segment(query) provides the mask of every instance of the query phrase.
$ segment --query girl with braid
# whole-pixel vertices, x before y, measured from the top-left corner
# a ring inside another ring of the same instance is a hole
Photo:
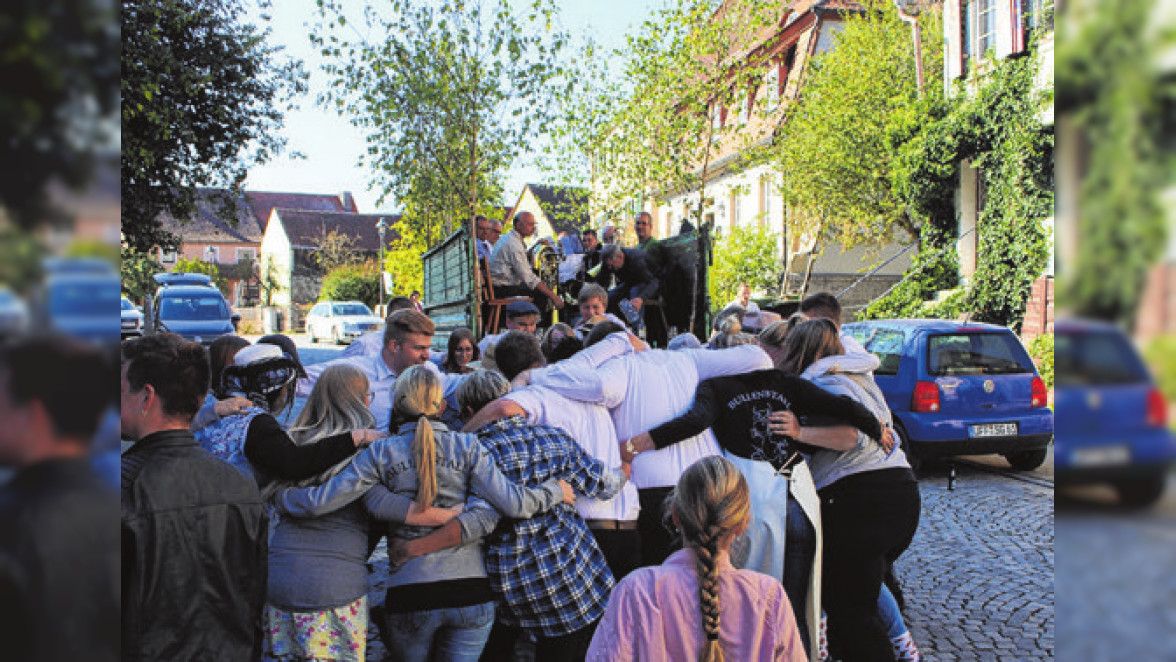
[[[646,662],[696,660],[706,662],[779,660],[801,662],[807,659],[788,598],[778,580],[753,571],[734,569],[728,556],[732,540],[746,529],[750,520],[751,504],[747,483],[735,465],[719,455],[700,458],[685,471],[668,499],[667,509],[682,538],[684,548],[672,554],[661,566],[639,568],[616,585],[604,616],[592,640],[587,659],[591,661],[639,660]]]

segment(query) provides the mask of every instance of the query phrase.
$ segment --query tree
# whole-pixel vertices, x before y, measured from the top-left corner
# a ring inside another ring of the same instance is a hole
[[[375,307],[379,298],[379,275],[376,260],[369,260],[364,262],[345,265],[338,267],[324,276],[319,296],[320,300],[346,301],[351,300],[361,301],[370,307]]]
[[[782,195],[787,206],[802,212],[790,219],[789,232],[830,237],[847,247],[862,244],[881,244],[897,239],[917,239],[923,219],[909,213],[908,201],[891,180],[903,145],[945,113],[942,76],[943,31],[940,10],[930,6],[918,17],[922,27],[923,68],[927,75],[921,97],[916,82],[910,27],[901,21],[892,3],[879,0],[862,0],[863,10],[845,16],[844,28],[835,34],[833,47],[812,59],[801,97],[790,106],[780,135],[765,156],[783,174]]]
[[[48,2],[7,2],[0,25],[0,80],[5,81],[4,101],[0,105],[0,163],[8,164],[0,181],[0,205],[15,224],[26,229],[60,215],[48,201],[46,185],[54,180],[76,188],[87,182],[95,156],[114,142],[110,134],[118,135],[112,116],[119,103],[117,54],[119,47],[118,15],[113,4],[83,0],[55,0]]]
[[[0,284],[8,286],[15,292],[23,293],[42,282],[42,261],[47,253],[46,248],[34,234],[13,226],[0,226]]]
[[[314,240],[316,247],[312,254],[314,261],[324,273],[331,271],[339,267],[360,261],[360,257],[356,252],[356,239],[346,233],[342,233],[337,230],[333,230],[321,235]]]
[[[320,0],[320,21],[310,37],[333,62],[324,67],[332,85],[323,98],[367,132],[368,152],[360,158],[382,190],[381,202],[393,196],[404,210],[400,225],[415,227],[427,246],[466,222],[472,226],[473,215],[499,199],[502,191],[501,176],[534,137],[544,132],[553,115],[552,90],[560,73],[556,63],[568,36],[550,27],[556,4],[551,0],[534,0],[525,11],[517,11],[509,0],[443,0],[439,2],[392,0],[385,16],[368,7],[357,24],[338,1]]]
[[[582,68],[563,100],[565,115],[560,127],[565,145],[587,157],[598,211],[613,217],[633,211],[632,203],[663,202],[670,196],[692,192],[696,220],[706,205],[702,194],[714,156],[730,145],[748,146],[762,137],[757,132],[744,130],[734,120],[744,106],[752,106],[752,96],[769,63],[760,53],[765,29],[773,28],[783,9],[781,4],[759,0],[743,0],[718,7],[710,0],[676,0],[628,36],[626,47],[612,53],[624,76],[613,74],[618,67],[597,57],[591,44],[581,54]]]
[[[762,227],[751,226],[737,228],[727,235],[717,240],[714,247],[714,262],[709,273],[709,292],[712,305],[720,308],[735,297],[739,283],[746,282],[754,290],[766,290],[773,292],[779,287],[780,261],[777,247],[780,236]]]
[[[159,285],[154,281],[153,276],[164,271],[164,267],[150,253],[143,253],[125,245],[121,249],[121,257],[120,268],[123,293],[132,301],[138,304],[143,304],[148,296],[153,294]]]
[[[422,247],[426,245],[419,235],[419,231],[402,224],[397,224],[399,232],[390,240],[389,249],[385,256],[385,270],[391,274],[393,279],[392,296],[409,296],[413,290],[423,292],[423,263],[422,256],[424,251]]]
[[[228,283],[221,272],[218,264],[197,259],[179,258],[174,267],[174,273],[183,273],[204,274],[209,276],[212,282],[224,295],[229,296]]]
[[[265,44],[266,33],[242,20],[241,0],[124,0],[122,7],[122,227],[126,243],[140,251],[174,247],[177,239],[163,228],[158,216],[165,212],[182,221],[192,217],[196,209],[196,187],[211,186],[226,189],[219,199],[223,218],[234,218],[248,167],[267,161],[283,149],[286,140],[280,134],[284,104],[305,90],[305,75],[299,62],[279,60],[279,49]]]

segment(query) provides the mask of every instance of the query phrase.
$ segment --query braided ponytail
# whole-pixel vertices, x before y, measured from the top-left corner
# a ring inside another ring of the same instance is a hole
[[[443,392],[438,377],[422,366],[411,366],[396,381],[395,407],[402,415],[419,417],[412,446],[412,453],[417,475],[418,485],[415,503],[422,508],[431,506],[437,494],[436,461],[436,449],[435,438],[429,418],[440,415],[443,404]]]
[[[737,532],[746,526],[750,518],[750,502],[747,484],[738,469],[727,460],[719,456],[710,456],[697,461],[686,470],[670,498],[673,517],[680,527],[684,545],[694,551],[699,581],[699,598],[703,629],[706,639],[699,654],[699,662],[723,662],[725,656],[720,640],[719,556],[729,548]]]

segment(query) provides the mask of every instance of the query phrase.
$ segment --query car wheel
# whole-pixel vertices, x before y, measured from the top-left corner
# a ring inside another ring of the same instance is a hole
[[[337,326],[332,329],[332,338],[333,342],[337,345],[342,344],[342,340],[340,332]]]
[[[1134,507],[1147,507],[1157,502],[1164,492],[1166,476],[1162,473],[1122,481],[1115,484],[1115,488],[1119,495],[1123,505]]]
[[[1046,458],[1048,449],[1039,449],[1003,454],[1006,459],[1014,469],[1022,471],[1031,471],[1040,467]]]

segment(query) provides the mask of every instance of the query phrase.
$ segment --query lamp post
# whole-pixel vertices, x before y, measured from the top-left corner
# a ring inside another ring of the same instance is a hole
[[[910,24],[912,28],[912,36],[915,62],[918,98],[922,98],[924,85],[924,74],[921,53],[921,29],[917,17],[922,8],[922,0],[893,0],[901,20]]]
[[[214,263],[215,248],[211,245],[206,246],[206,262],[210,264]]]
[[[388,225],[385,218],[381,217],[376,225],[379,237],[380,249],[380,261],[378,274],[379,284],[379,306],[382,310],[384,303],[384,255],[385,235]]]

